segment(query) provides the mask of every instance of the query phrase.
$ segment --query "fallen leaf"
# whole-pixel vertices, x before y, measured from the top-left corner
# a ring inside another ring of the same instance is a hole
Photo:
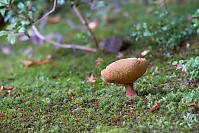
[[[154,8],[153,10],[153,7],[148,7],[147,9],[147,13],[149,13],[153,12]]]
[[[13,90],[15,88],[11,86],[10,86],[7,88],[6,88],[3,86],[1,86],[0,93],[5,90]]]
[[[23,61],[23,62],[26,67],[35,66],[46,64],[50,64],[52,61],[48,59],[44,60],[38,61]]]
[[[59,16],[55,16],[55,17],[48,18],[48,22],[53,23],[60,22],[60,20],[61,20]]]
[[[176,64],[176,70],[183,68],[182,67],[181,68],[179,64]]]
[[[149,110],[152,111],[160,107],[159,102],[158,104],[155,100],[155,105]]]
[[[185,86],[190,89],[191,88],[193,87],[189,85],[190,86]]]
[[[133,104],[127,106],[130,107],[136,108],[136,105],[131,105]]]
[[[1,86],[0,93],[4,90],[5,90],[5,87],[3,86]]]
[[[187,109],[189,107],[193,107],[198,108],[197,104],[195,102],[193,103],[192,103],[188,105],[187,104]]]
[[[116,57],[116,58],[120,58],[124,56],[124,54],[120,52],[119,51]]]
[[[99,25],[95,22],[90,22],[88,25],[89,28],[92,29],[96,29],[98,26]]]
[[[190,84],[192,85],[186,85],[187,89],[188,87],[189,89],[194,87],[194,84]]]
[[[88,77],[88,81],[91,82],[95,82],[93,74],[92,73],[90,77]]]
[[[159,84],[158,87],[163,88],[164,86],[164,84]]]
[[[12,86],[8,86],[10,87],[6,88],[6,90],[13,90],[15,88]]]
[[[32,61],[23,61],[24,65],[28,67],[28,66],[32,65]]]
[[[140,53],[141,57],[144,57],[152,51],[150,50],[145,50]]]
[[[171,91],[175,89],[176,88],[172,88],[170,89]]]
[[[50,70],[54,70],[56,66],[54,65],[53,64],[50,68]]]
[[[96,65],[102,64],[100,63],[103,62],[103,59],[98,57],[95,61],[96,63]]]

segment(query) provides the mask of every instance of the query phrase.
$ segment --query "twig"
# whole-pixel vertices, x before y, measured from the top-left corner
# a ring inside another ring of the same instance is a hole
[[[90,48],[83,46],[71,44],[61,44],[52,40],[49,39],[43,35],[39,32],[35,25],[32,25],[32,28],[36,35],[41,39],[47,42],[52,44],[52,45],[62,48],[70,49],[68,48],[77,49],[88,51],[91,52],[95,52],[98,50],[94,48]]]
[[[95,52],[98,50],[94,48],[90,48],[83,46],[71,44],[61,44],[52,40],[49,39],[40,33],[35,25],[41,21],[42,20],[49,16],[51,13],[55,11],[57,0],[54,0],[54,4],[52,9],[39,19],[35,22],[32,24],[32,28],[35,33],[37,36],[38,37],[42,40],[43,40],[53,45],[58,47],[63,48],[70,49],[68,48],[77,49],[88,51],[91,52]]]
[[[48,12],[45,14],[39,19],[35,22],[32,24],[35,25],[45,18],[49,16],[51,13],[55,11],[57,3],[57,0],[54,0],[53,8]]]
[[[98,49],[98,43],[94,35],[88,25],[88,22],[87,21],[83,16],[78,8],[78,6],[77,8],[74,4],[73,9],[74,10],[76,14],[79,18],[82,23],[83,24],[84,24],[89,32],[92,39],[97,49]]]

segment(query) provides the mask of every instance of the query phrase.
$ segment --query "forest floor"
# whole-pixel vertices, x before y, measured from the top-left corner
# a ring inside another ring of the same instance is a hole
[[[124,86],[107,83],[101,78],[100,72],[109,64],[118,59],[117,54],[111,54],[101,51],[93,53],[82,51],[66,49],[56,49],[52,45],[45,43],[42,45],[34,45],[29,42],[19,42],[10,48],[15,51],[15,55],[7,55],[0,53],[0,84],[6,87],[13,86],[14,90],[7,91],[0,92],[0,132],[62,132],[66,131],[71,132],[89,131],[96,132],[128,132],[145,131],[149,132],[162,131],[166,132],[169,131],[199,131],[199,109],[195,106],[187,107],[193,103],[199,104],[199,83],[188,85],[186,83],[185,74],[179,70],[176,70],[176,66],[172,65],[172,61],[177,61],[181,59],[188,59],[199,55],[199,41],[198,37],[194,36],[177,47],[181,50],[174,51],[170,56],[163,56],[159,47],[150,45],[142,42],[132,42],[132,45],[126,50],[121,52],[125,55],[120,58],[140,57],[140,53],[146,50],[152,51],[144,57],[148,60],[148,68],[145,74],[134,83],[135,90],[139,96],[130,99],[125,96],[125,91]],[[94,32],[99,40],[103,37],[105,38],[114,35],[122,36],[124,32],[129,31],[129,28],[135,21],[153,23],[153,19],[149,16],[142,14],[146,14],[146,8],[139,5],[128,5],[122,8],[122,11],[129,11],[130,16],[115,15],[111,16],[114,21],[107,25],[100,25]],[[44,33],[60,33],[64,35],[64,42],[72,42],[76,44],[82,43],[82,38],[78,39],[77,35],[80,31],[71,29],[65,22],[66,16],[78,24],[80,24],[76,18],[69,13],[63,17],[61,22],[47,24],[43,30]],[[171,4],[170,10],[180,13],[189,13],[193,14],[196,11],[198,2],[184,5]],[[35,61],[44,59],[50,59],[52,63],[39,66],[34,66],[28,67],[24,66],[23,61],[28,60]],[[32,58],[30,59],[23,53],[26,48],[33,50],[36,49]],[[155,102],[159,103],[159,107],[151,112],[150,110],[155,104]],[[89,47],[92,44],[92,40],[88,40]],[[88,80],[93,74],[94,79]],[[190,44],[188,48],[186,44]]]

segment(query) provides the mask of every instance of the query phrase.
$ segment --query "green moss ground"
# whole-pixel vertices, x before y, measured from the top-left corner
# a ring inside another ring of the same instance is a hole
[[[187,41],[192,45],[187,49],[184,48],[170,57],[159,56],[159,49],[153,46],[140,42],[136,43],[134,42],[128,50],[124,52],[125,58],[132,57],[138,57],[140,52],[149,48],[152,52],[145,57],[149,63],[148,69],[144,76],[137,80],[134,85],[138,96],[131,99],[125,97],[125,90],[121,85],[108,84],[101,79],[100,75],[100,71],[113,61],[117,60],[116,54],[110,54],[100,51],[93,53],[89,53],[82,51],[76,51],[61,49],[56,49],[49,44],[38,46],[25,43],[19,43],[11,47],[15,49],[16,57],[0,54],[0,84],[7,86],[13,86],[16,88],[9,93],[5,90],[0,95],[0,132],[84,132],[134,132],[138,131],[143,132],[167,132],[171,131],[180,132],[199,132],[199,110],[193,107],[187,108],[186,106],[194,102],[199,105],[199,84],[197,83],[191,88],[187,88],[184,84],[184,74],[176,70],[175,66],[171,65],[173,61],[186,58],[198,56],[199,50],[199,43],[198,38],[194,37]],[[108,27],[100,26],[95,32],[99,40],[101,36],[108,37],[114,33],[121,36],[125,32],[129,30],[129,25],[137,21],[145,21],[153,23],[150,17],[144,17],[146,8],[136,5],[134,10],[130,11],[130,18],[121,17],[116,19],[118,20]],[[65,42],[73,42],[79,44],[83,41],[75,38],[74,34],[80,31],[71,30],[63,21],[57,24],[50,24],[45,27],[44,32],[49,33],[60,32],[65,35]],[[31,60],[45,59],[51,54],[53,63],[45,65],[33,67],[24,67],[22,60],[27,60],[27,57],[23,55],[23,49],[28,47],[32,48],[37,47],[38,49]],[[171,9],[181,13],[193,13],[197,7],[195,3],[177,6],[172,5]],[[161,106],[156,110],[151,113],[150,109],[154,104],[156,100]],[[97,80],[93,83],[88,82],[88,77],[93,73]],[[97,57],[104,60],[94,69]],[[121,9],[128,11],[135,6],[131,5],[126,6]],[[74,16],[71,18],[79,23]],[[53,66],[55,66],[54,70],[49,69]],[[90,40],[87,41],[92,44]]]

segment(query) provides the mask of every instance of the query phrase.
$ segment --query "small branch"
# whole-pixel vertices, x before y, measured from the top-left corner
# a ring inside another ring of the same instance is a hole
[[[71,44],[61,44],[52,40],[49,39],[43,35],[39,32],[35,25],[32,25],[32,28],[36,35],[41,39],[47,42],[52,44],[52,45],[62,48],[70,49],[68,48],[77,49],[88,51],[91,52],[95,52],[98,50],[94,48],[90,48],[83,46]]]
[[[73,9],[78,17],[79,17],[80,21],[84,24],[89,32],[92,39],[97,49],[98,49],[98,43],[94,35],[88,25],[88,22],[87,21],[83,16],[78,8],[78,6],[77,8],[74,4]]]
[[[63,48],[70,49],[68,48],[83,50],[91,52],[95,52],[98,50],[94,48],[90,48],[83,46],[71,44],[61,44],[52,40],[49,39],[40,33],[35,25],[47,17],[53,12],[55,11],[56,7],[57,0],[54,0],[54,4],[52,9],[39,19],[35,22],[32,24],[32,28],[35,33],[37,36],[38,37],[42,40],[43,40],[53,45],[58,47]],[[33,17],[31,16],[30,16],[31,18]]]
[[[45,14],[39,19],[35,22],[32,24],[35,25],[45,18],[49,16],[51,13],[55,11],[57,3],[57,0],[54,0],[53,8],[48,12]]]

